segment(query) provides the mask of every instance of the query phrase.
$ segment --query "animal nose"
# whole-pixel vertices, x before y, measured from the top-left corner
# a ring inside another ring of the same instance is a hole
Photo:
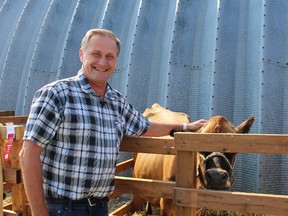
[[[225,188],[226,184],[228,180],[229,175],[228,175],[227,171],[223,170],[215,169],[210,169],[205,172],[205,178],[207,183],[207,187],[212,188]]]

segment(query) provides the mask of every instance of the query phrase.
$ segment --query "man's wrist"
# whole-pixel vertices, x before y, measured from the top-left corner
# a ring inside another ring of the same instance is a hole
[[[183,123],[183,129],[184,131],[187,130],[187,123]]]

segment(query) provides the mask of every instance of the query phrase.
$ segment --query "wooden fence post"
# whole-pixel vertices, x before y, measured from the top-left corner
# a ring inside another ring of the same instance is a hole
[[[189,188],[196,188],[197,182],[196,183],[197,163],[197,155],[198,153],[194,151],[193,152],[185,151],[181,150],[177,144],[178,143],[182,141],[178,138],[177,134],[175,134],[174,141],[175,148],[177,152],[176,153],[177,157],[176,182],[176,187]],[[175,210],[175,212],[176,216],[195,216],[196,214],[196,208],[193,208],[181,206],[181,202],[175,197],[175,190],[174,192],[174,204],[176,205]]]

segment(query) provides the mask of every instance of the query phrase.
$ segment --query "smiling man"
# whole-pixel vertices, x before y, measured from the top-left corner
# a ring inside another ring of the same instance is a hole
[[[109,79],[112,75],[116,66],[117,60],[118,55],[120,51],[120,42],[112,33],[108,35],[106,31],[99,31],[98,29],[99,34],[93,34],[98,31],[90,31],[84,39],[83,39],[80,51],[80,59],[82,63],[82,70],[84,74],[87,78],[89,83],[94,90],[100,97],[101,100],[103,100],[106,87],[107,83]]]
[[[33,216],[57,215],[74,216],[108,216],[107,196],[114,191],[114,174],[119,152],[119,147],[123,136],[137,135],[156,136],[168,135],[171,129],[181,129],[183,124],[165,124],[149,122],[117,91],[110,86],[108,81],[114,72],[120,50],[120,41],[111,31],[102,29],[93,29],[88,31],[83,39],[79,53],[82,66],[77,75],[72,77],[56,81],[46,85],[36,92],[32,102],[31,108],[24,135],[24,144],[20,154],[20,160],[26,192]],[[184,126],[189,130],[196,130],[204,124],[207,120],[199,120]]]

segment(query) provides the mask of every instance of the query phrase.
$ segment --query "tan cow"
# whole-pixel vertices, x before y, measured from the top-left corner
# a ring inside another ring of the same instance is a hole
[[[199,154],[201,156],[198,160],[200,165],[199,169],[199,173],[197,173],[197,183],[198,187],[203,187],[211,189],[224,190],[230,188],[234,181],[233,174],[233,167],[236,154],[230,153],[222,153],[216,152],[210,153],[204,152]],[[162,155],[156,154],[138,153],[135,163],[134,170],[134,176],[138,178],[175,181],[176,169],[176,156],[172,155]],[[205,125],[196,132],[203,133],[248,133],[250,128],[253,124],[254,118],[253,116],[250,117],[239,125],[240,126],[235,127],[222,116],[215,116],[208,121]],[[152,108],[147,108],[143,114],[149,121],[154,122],[179,123],[190,122],[190,118],[187,114],[178,112],[173,112],[160,106],[159,104],[153,104]],[[172,200],[166,199],[161,199],[150,197],[143,198],[155,206],[160,206],[160,216],[173,216],[175,211]],[[147,213],[151,213],[151,208],[146,209]]]

